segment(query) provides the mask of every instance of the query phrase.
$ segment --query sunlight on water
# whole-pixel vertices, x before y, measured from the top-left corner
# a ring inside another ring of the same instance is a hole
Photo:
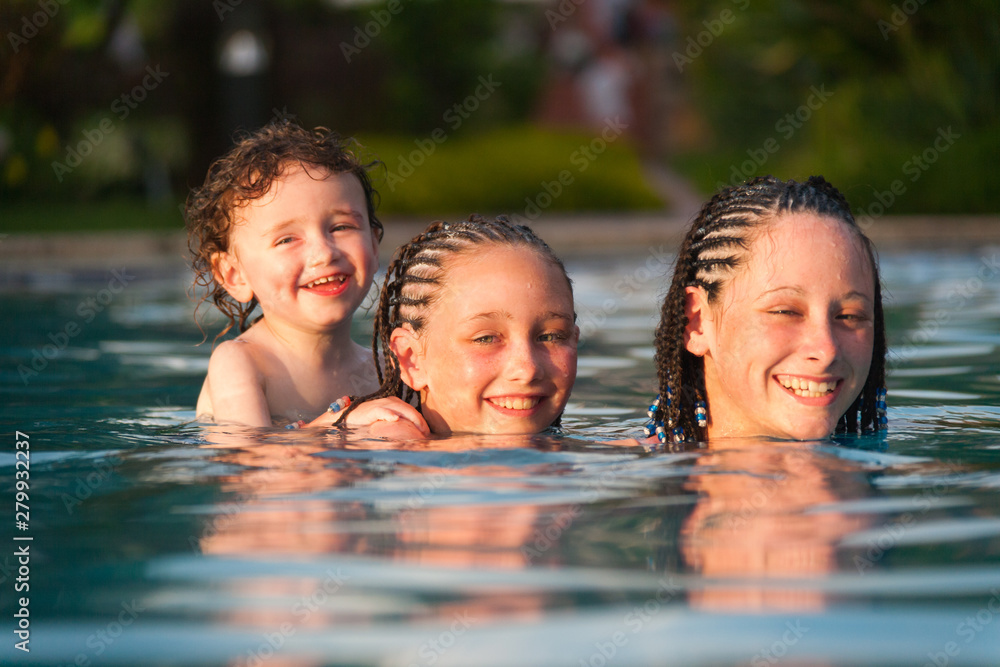
[[[34,290],[0,293],[4,310],[17,324],[2,333],[5,431],[28,433],[31,446],[30,655],[14,650],[16,557],[9,546],[0,557],[3,664],[316,666],[321,665],[722,665],[996,665],[1000,650],[1000,375],[1000,288],[990,281],[966,290],[980,260],[977,254],[882,252],[890,341],[889,434],[816,443],[732,441],[670,453],[602,445],[601,440],[637,435],[654,387],[651,340],[663,278],[615,289],[645,258],[569,258],[583,337],[578,381],[558,436],[458,438],[396,447],[324,433],[206,427],[193,423],[193,408],[211,349],[192,320],[183,275],[140,277],[88,322],[78,306],[100,286],[60,274],[27,276]],[[12,436],[0,459],[8,526],[14,526],[15,460]]]

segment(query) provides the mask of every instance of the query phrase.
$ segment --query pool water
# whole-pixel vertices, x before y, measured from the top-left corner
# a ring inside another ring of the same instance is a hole
[[[612,259],[570,257],[583,332],[579,378],[559,437],[456,439],[395,448],[330,434],[210,428],[194,423],[193,408],[210,353],[192,319],[184,267],[118,266],[80,271],[9,272],[0,299],[6,322],[0,343],[5,444],[0,451],[0,613],[0,659],[5,664],[92,665],[573,665],[978,665],[1000,665],[1000,281],[988,271],[994,249],[882,252],[891,355],[888,435],[808,443],[733,441],[704,449],[652,454],[598,444],[601,439],[637,434],[653,387],[651,334],[663,285],[641,252]],[[15,517],[19,439],[30,452],[29,517]]]

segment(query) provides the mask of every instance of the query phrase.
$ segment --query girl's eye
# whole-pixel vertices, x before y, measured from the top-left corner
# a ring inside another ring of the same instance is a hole
[[[791,309],[779,308],[768,310],[769,314],[785,316],[795,316],[799,314],[797,311]]]
[[[275,245],[283,245],[289,243],[293,240],[293,237],[289,236],[285,237],[283,237],[279,239],[275,242]]]
[[[484,345],[494,343],[500,338],[494,335],[483,335],[477,337],[473,339],[473,342]]]
[[[545,333],[539,336],[539,340],[542,342],[557,342],[565,340],[568,338],[567,334],[560,332],[548,332],[550,333]]]
[[[837,316],[838,319],[850,321],[855,322],[864,322],[869,320],[872,318],[866,313],[844,313]]]

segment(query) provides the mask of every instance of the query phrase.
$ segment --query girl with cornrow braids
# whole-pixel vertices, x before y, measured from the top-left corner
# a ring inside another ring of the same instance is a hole
[[[558,423],[575,379],[578,336],[571,283],[560,260],[528,227],[512,224],[505,216],[489,219],[475,215],[456,223],[438,221],[397,250],[387,270],[374,323],[373,349],[380,389],[351,403],[340,418],[346,417],[357,406],[369,400],[397,397],[417,405],[433,435],[444,436],[461,433],[536,434]],[[399,439],[421,436],[408,420],[372,424],[372,433]]]
[[[649,408],[650,421],[645,430],[650,444],[699,441],[732,436],[762,436],[803,440],[824,438],[835,433],[885,429],[885,334],[878,266],[873,246],[857,224],[843,195],[820,175],[801,183],[766,176],[721,191],[703,206],[682,243],[655,336],[655,359],[660,394]]]

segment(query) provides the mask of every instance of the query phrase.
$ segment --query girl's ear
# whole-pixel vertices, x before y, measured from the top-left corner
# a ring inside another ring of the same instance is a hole
[[[403,382],[412,389],[419,392],[427,388],[426,373],[423,367],[423,345],[421,340],[408,323],[394,329],[390,337],[390,347],[398,360],[400,368],[400,375]]]
[[[226,252],[217,252],[212,255],[212,266],[215,279],[237,302],[248,303],[253,299],[253,290],[247,281],[238,258],[231,250]]]
[[[685,313],[687,320],[684,335],[684,342],[686,350],[696,356],[703,357],[711,349],[714,330],[711,325],[712,319],[707,293],[701,286],[690,286],[685,288]]]

